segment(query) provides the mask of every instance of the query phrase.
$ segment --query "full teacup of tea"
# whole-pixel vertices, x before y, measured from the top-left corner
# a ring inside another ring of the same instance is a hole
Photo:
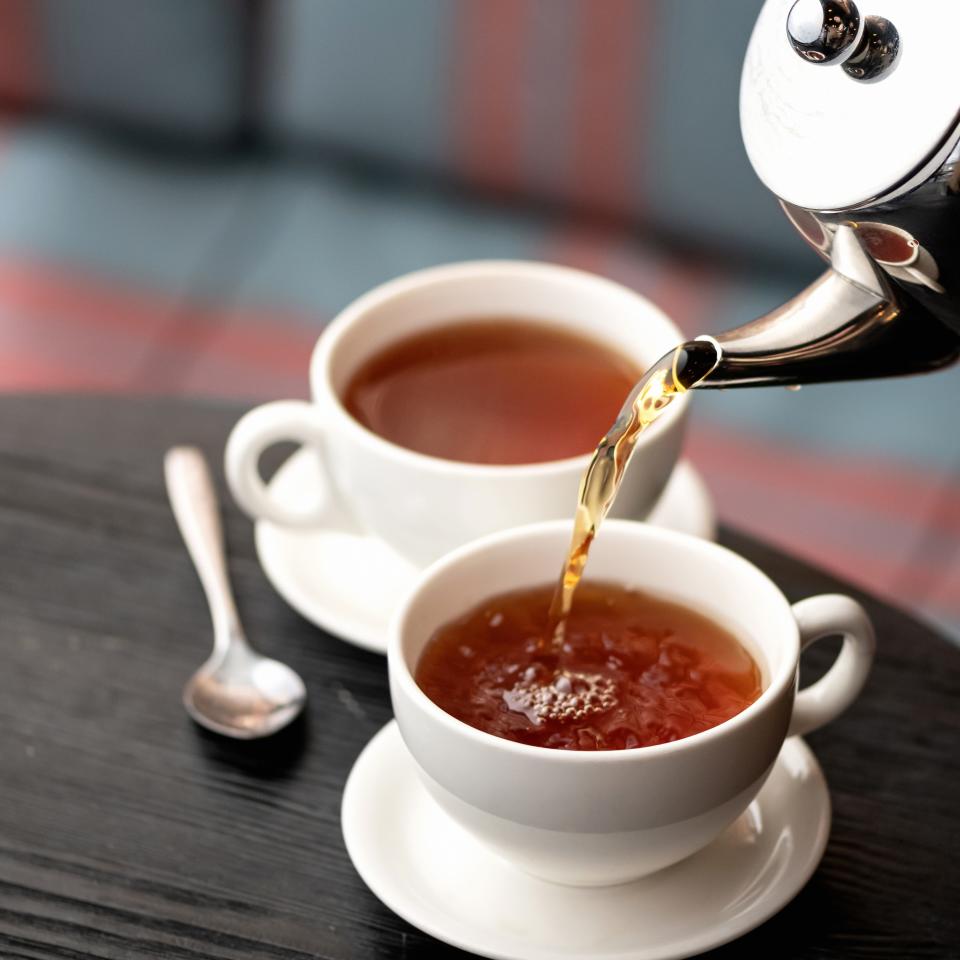
[[[747,808],[770,772],[786,736],[805,733],[832,720],[854,700],[866,679],[874,650],[873,630],[862,608],[848,597],[824,595],[790,605],[766,575],[742,558],[715,544],[637,523],[609,520],[592,548],[588,578],[580,586],[562,635],[549,629],[548,608],[559,562],[569,541],[569,521],[542,523],[501,532],[464,546],[429,567],[393,623],[388,651],[391,696],[400,731],[427,789],[445,811],[501,856],[536,876],[571,885],[601,885],[628,881],[675,863],[709,843]],[[823,636],[842,634],[842,653],[814,686],[796,693],[800,650]]]
[[[549,264],[491,261],[435,267],[391,281],[351,303],[320,336],[309,368],[313,402],[279,401],[256,408],[238,422],[228,441],[224,466],[233,496],[250,516],[286,526],[336,526],[376,536],[419,566],[476,537],[523,523],[568,516],[591,453],[641,372],[684,338],[678,329],[650,302],[614,282],[582,272]],[[681,396],[643,438],[618,495],[616,508],[621,516],[646,517],[664,488],[680,453],[687,401]],[[266,447],[284,440],[303,444],[322,462],[325,481],[312,504],[287,503],[263,482],[257,466]]]

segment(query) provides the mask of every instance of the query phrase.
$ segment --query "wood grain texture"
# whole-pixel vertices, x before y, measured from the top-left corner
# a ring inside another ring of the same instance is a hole
[[[235,745],[192,726],[179,704],[180,685],[206,654],[211,631],[200,587],[180,540],[162,487],[161,454],[176,441],[204,446],[217,470],[225,438],[240,408],[160,400],[6,398],[0,402],[0,952],[3,958],[297,958],[446,957],[459,955],[397,919],[366,890],[347,859],[339,829],[339,802],[345,777],[361,747],[391,716],[383,659],[344,644],[304,622],[273,593],[256,563],[250,524],[229,506],[224,518],[238,603],[250,636],[263,652],[288,661],[306,680],[311,695],[304,721],[269,742]],[[834,828],[824,863],[795,901],[758,931],[710,956],[801,958],[943,958],[960,956],[960,743],[958,739],[960,652],[911,617],[874,599],[863,597],[876,623],[880,640],[879,659],[864,696],[842,719],[810,740],[826,771],[834,803]],[[765,569],[792,599],[845,586],[752,540],[727,532],[724,540]]]

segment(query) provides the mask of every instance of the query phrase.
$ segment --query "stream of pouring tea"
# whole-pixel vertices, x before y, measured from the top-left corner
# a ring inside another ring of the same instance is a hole
[[[550,608],[547,635],[556,647],[562,644],[566,622],[572,606],[575,591],[581,579],[592,542],[602,521],[613,504],[629,459],[641,434],[656,421],[675,396],[683,394],[705,379],[716,366],[720,358],[719,349],[711,337],[687,342],[667,353],[649,369],[629,394],[615,422],[601,440],[581,480],[571,542]]]

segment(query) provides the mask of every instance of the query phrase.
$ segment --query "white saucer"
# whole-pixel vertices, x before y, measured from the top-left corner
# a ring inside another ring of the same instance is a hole
[[[824,853],[831,822],[829,795],[823,773],[808,746],[798,738],[787,739],[769,779],[747,811],[711,845],[682,863],[633,883],[603,888],[570,888],[531,877],[485,849],[436,805],[421,783],[394,721],[372,738],[355,763],[344,790],[341,817],[346,848],[361,878],[385,905],[414,926],[442,941],[486,957],[514,960],[680,960],[724,944],[761,924],[788,903],[807,882]]]
[[[260,520],[255,525],[255,543],[261,566],[277,592],[306,619],[351,643],[385,654],[388,625],[392,614],[421,571],[376,537],[356,532],[323,528],[285,528]],[[690,464],[682,460],[676,467],[648,522],[712,540],[715,535],[715,515],[712,501],[703,481]],[[270,483],[271,492],[290,505],[310,505],[324,483],[317,460],[308,451],[300,450],[284,463]]]

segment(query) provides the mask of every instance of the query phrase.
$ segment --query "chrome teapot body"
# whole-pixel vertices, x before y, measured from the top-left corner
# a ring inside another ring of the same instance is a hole
[[[785,385],[908,374],[938,369],[960,358],[960,91],[940,83],[928,97],[930,79],[950,62],[934,59],[952,24],[960,29],[960,4],[945,0],[863,0],[890,8],[890,17],[864,16],[850,0],[766,0],[748,49],[741,88],[741,123],[746,149],[759,176],[777,197],[785,214],[803,238],[830,266],[825,274],[781,308],[715,338],[721,361],[702,387],[772,384]],[[906,128],[898,140],[897,120]]]

